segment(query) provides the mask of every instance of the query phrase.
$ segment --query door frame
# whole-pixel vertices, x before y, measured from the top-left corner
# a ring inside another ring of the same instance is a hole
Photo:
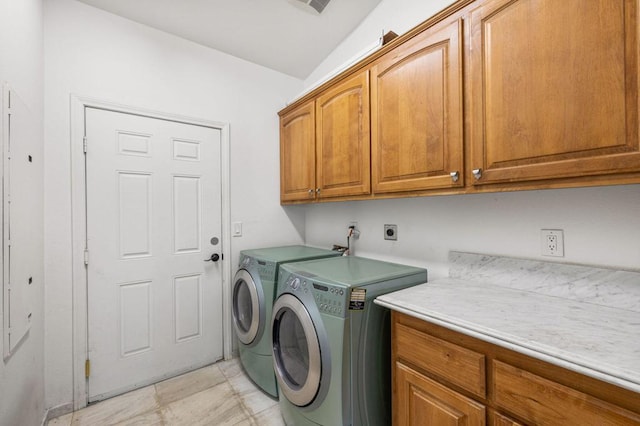
[[[125,105],[71,94],[70,99],[71,194],[72,268],[72,335],[73,409],[77,410],[86,406],[88,402],[87,380],[85,376],[85,364],[88,354],[88,309],[87,296],[88,276],[84,257],[87,235],[86,186],[86,175],[84,150],[85,120],[85,108],[92,108],[178,122],[186,124],[203,126],[218,129],[221,133],[220,157],[221,163],[221,202],[222,252],[228,254],[222,258],[222,303],[223,321],[222,330],[223,358],[229,360],[232,356],[232,333],[230,295],[232,281],[231,272],[230,164],[229,123],[213,121]]]

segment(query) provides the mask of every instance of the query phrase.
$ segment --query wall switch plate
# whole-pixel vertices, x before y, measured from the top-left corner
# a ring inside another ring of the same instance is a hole
[[[385,224],[384,227],[384,239],[387,240],[393,240],[393,241],[397,240],[397,225],[393,224]]]
[[[241,237],[242,235],[242,222],[233,222],[232,225],[232,236],[235,237]]]
[[[564,257],[564,245],[563,230],[559,229],[541,229],[541,255],[546,256],[560,257]]]

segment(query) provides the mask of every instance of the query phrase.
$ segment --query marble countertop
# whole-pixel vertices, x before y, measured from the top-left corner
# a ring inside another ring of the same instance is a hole
[[[602,277],[606,270],[591,268],[578,269],[567,275],[584,281],[585,271],[590,270],[598,279],[598,290],[601,296],[585,298],[582,291],[577,291],[579,298],[558,289],[575,287],[575,279],[572,283],[554,281],[551,292],[538,289],[541,277],[531,280],[527,271],[538,272],[548,267],[547,273],[555,278],[565,265],[554,266],[541,262],[512,260],[506,266],[503,258],[454,253],[450,278],[445,278],[378,297],[376,303],[389,308],[525,354],[580,373],[635,391],[640,393],[640,312],[631,309],[637,305],[626,300],[621,308],[620,303],[608,303],[610,297],[607,289],[611,287],[613,293],[621,290],[617,282],[610,285]],[[640,273],[630,272],[634,290],[627,294],[627,299],[633,299],[636,285],[640,289]],[[609,271],[615,281],[619,271]]]

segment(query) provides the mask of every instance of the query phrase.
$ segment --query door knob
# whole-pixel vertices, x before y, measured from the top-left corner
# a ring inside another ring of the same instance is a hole
[[[210,258],[203,260],[206,261],[210,261],[217,262],[220,258],[220,257],[217,253],[213,253]]]

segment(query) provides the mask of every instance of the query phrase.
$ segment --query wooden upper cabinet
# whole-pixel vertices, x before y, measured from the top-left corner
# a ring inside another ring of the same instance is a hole
[[[470,168],[481,172],[475,184],[525,181],[630,172],[640,170],[640,146],[638,136],[638,0],[487,0],[470,14],[471,36],[471,157]]]
[[[640,182],[640,75],[640,0],[457,0],[450,7],[321,86],[281,112],[281,199],[282,203],[340,199],[384,198],[439,193],[459,193]]]
[[[372,163],[373,193],[379,193],[458,187],[464,185],[463,172],[462,55],[462,25],[461,20],[443,22],[426,30],[382,57],[371,67]]]
[[[280,179],[281,195],[281,201],[313,200],[315,196],[315,104],[312,100],[304,104],[280,117],[280,167],[281,175]]]
[[[366,194],[370,194],[370,160],[369,75],[367,70],[333,86],[319,96],[316,101],[316,144],[318,197],[323,198]]]

